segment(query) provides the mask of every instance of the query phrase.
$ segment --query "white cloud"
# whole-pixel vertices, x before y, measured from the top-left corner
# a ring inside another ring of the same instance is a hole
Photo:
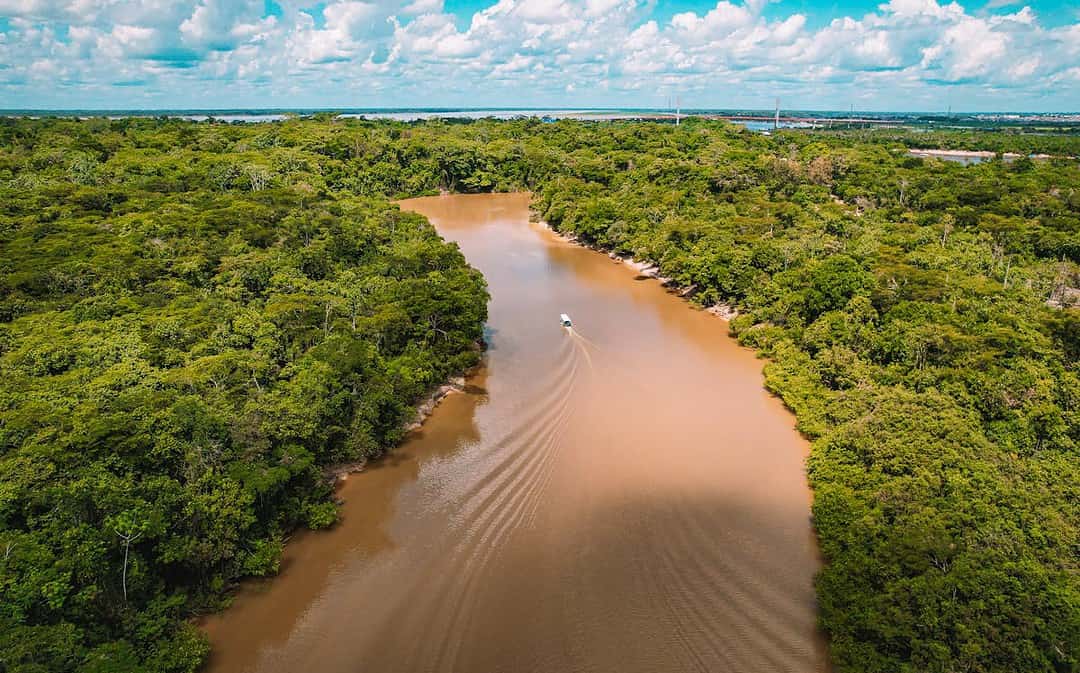
[[[233,49],[274,24],[273,16],[262,21],[261,16],[263,5],[262,1],[248,0],[201,0],[195,8],[191,15],[180,24],[179,31],[185,44],[200,48],[223,51]]]
[[[1029,6],[1025,6],[1019,11],[1013,14],[995,16],[990,19],[991,24],[996,25],[1001,25],[1010,22],[1026,25],[1033,25],[1036,21],[1036,16]]]
[[[235,105],[337,105],[594,103],[656,105],[675,93],[704,105],[745,105],[747,100],[767,103],[775,95],[842,101],[856,98],[879,107],[937,105],[948,90],[985,102],[1007,89],[1010,97],[994,107],[1013,107],[1022,95],[1080,108],[1075,82],[1080,53],[1080,23],[1047,29],[1032,8],[1001,0],[972,15],[956,2],[932,0],[890,0],[862,17],[840,17],[813,29],[804,14],[773,17],[762,14],[767,0],[720,0],[705,12],[683,12],[662,23],[650,18],[656,0],[500,0],[463,21],[445,12],[444,0],[330,0],[315,19],[312,0],[278,0],[282,16],[264,16],[264,0],[0,0],[0,12],[8,26],[0,41],[0,97],[28,105],[65,104],[78,107],[96,99],[115,106],[135,95],[156,99],[162,106],[197,103],[189,98],[207,91],[229,91]],[[220,105],[220,94],[198,104]]]
[[[512,14],[528,23],[539,24],[555,24],[573,20],[575,12],[569,3],[564,0],[518,0],[513,9]]]
[[[402,9],[402,13],[415,15],[422,14],[435,14],[442,13],[444,4],[442,0],[415,0]]]
[[[945,5],[941,5],[935,0],[890,0],[889,2],[878,6],[883,13],[888,13],[900,18],[927,18],[943,20],[960,16],[964,14],[963,8],[955,2]]]
[[[714,8],[701,17],[691,11],[675,15],[672,19],[671,24],[684,38],[693,41],[704,41],[729,35],[739,29],[749,26],[756,18],[751,8],[746,5],[735,5],[725,0],[721,0]]]
[[[631,6],[635,3],[622,0],[586,0],[585,7],[586,16],[593,17],[603,16],[621,6]]]
[[[156,30],[148,27],[121,24],[113,27],[109,33],[98,35],[96,45],[99,50],[110,57],[118,60],[130,58],[145,58],[155,53],[161,45],[161,39]],[[92,32],[86,32],[85,37],[89,38]]]
[[[1008,52],[1009,36],[992,30],[989,23],[980,19],[965,19],[947,29],[942,39],[944,49],[939,59],[945,62],[949,79],[956,80],[978,77],[991,72],[999,66],[1001,60]]]

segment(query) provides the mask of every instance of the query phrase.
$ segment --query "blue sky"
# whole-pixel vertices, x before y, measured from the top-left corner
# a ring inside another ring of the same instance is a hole
[[[1059,0],[982,0],[966,4],[933,0],[717,0],[151,0],[0,0],[0,108],[164,108],[502,106],[525,107],[657,107],[676,94],[686,107],[770,107],[777,96],[788,109],[915,110],[1080,111],[1080,5]]]

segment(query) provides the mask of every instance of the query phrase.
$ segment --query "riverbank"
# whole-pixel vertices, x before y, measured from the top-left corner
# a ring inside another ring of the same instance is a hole
[[[433,412],[448,395],[464,391],[466,376],[454,376],[446,383],[437,387],[417,405],[414,417],[405,427],[406,439],[408,435],[421,429],[424,423]],[[324,475],[327,481],[338,484],[348,479],[349,475],[364,471],[371,459],[365,458],[359,460],[331,465],[324,468]],[[391,447],[383,454],[392,452],[397,447]]]
[[[413,419],[404,426],[405,436],[401,442],[408,441],[409,435],[422,429],[423,425],[439,405],[449,396],[453,394],[464,392],[467,377],[474,368],[458,376],[451,377],[447,382],[437,387],[417,404]],[[327,466],[324,470],[324,476],[330,483],[339,484],[348,479],[349,475],[364,471],[371,459],[364,459]],[[393,452],[396,447],[390,447],[383,455]],[[478,348],[483,349],[482,343]]]
[[[648,261],[643,261],[628,255],[621,255],[598,246],[583,242],[576,236],[559,231],[544,220],[538,217],[535,211],[530,211],[530,219],[563,241],[592,250],[606,255],[613,260],[637,271],[640,276],[656,280],[671,293],[689,301],[697,291],[696,286],[683,286],[672,279],[661,275],[659,265]],[[719,302],[710,306],[702,307],[698,304],[705,312],[730,322],[739,315],[738,309],[733,305],[723,302]]]

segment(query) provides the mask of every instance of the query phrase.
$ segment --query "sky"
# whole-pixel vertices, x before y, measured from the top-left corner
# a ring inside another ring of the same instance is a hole
[[[1070,0],[976,0],[963,4],[931,0],[579,0],[55,0],[0,0],[0,109],[170,109],[442,107],[657,108],[677,96],[684,108],[771,108],[777,98],[786,109],[890,111],[1080,111],[1080,3]]]

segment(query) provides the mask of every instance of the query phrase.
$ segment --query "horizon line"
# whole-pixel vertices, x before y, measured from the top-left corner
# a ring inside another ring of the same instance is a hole
[[[0,108],[0,115],[6,116],[30,113],[136,113],[235,113],[312,113],[335,112],[345,113],[366,112],[380,113],[391,112],[526,112],[530,111],[545,112],[668,112],[675,114],[677,108],[657,107],[566,106],[494,106],[473,107],[453,106],[425,106],[346,107],[342,106],[318,107],[267,107],[249,106],[216,108],[176,107],[39,107]],[[799,112],[891,115],[929,115],[947,117],[962,115],[1024,115],[1047,116],[1080,116],[1080,109],[1073,111],[997,110],[956,110],[944,111],[922,110],[859,109],[780,107],[781,112]],[[679,109],[684,115],[712,112],[775,112],[775,107],[693,107]]]

